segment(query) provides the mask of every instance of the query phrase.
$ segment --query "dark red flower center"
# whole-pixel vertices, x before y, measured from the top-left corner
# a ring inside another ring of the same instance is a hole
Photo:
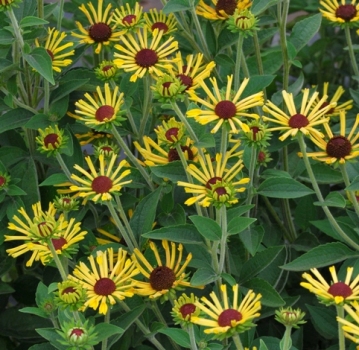
[[[170,162],[180,160],[180,157],[176,149],[171,148],[168,153],[168,161]],[[192,150],[187,146],[181,146],[181,150],[184,152],[187,152],[188,158],[188,160],[193,160],[194,156]]]
[[[292,116],[291,117],[288,123],[291,128],[295,128],[299,129],[308,125],[309,123],[307,117],[301,114],[296,114]]]
[[[114,115],[114,111],[115,112],[113,107],[109,105],[103,105],[98,108],[95,114],[95,119],[100,122],[111,120]]]
[[[150,67],[154,65],[158,62],[158,56],[156,52],[154,50],[150,49],[142,49],[136,54],[135,58],[135,62],[140,66],[146,68]]]
[[[174,281],[175,283],[176,277],[174,271],[166,266],[158,266],[151,272],[149,280],[152,288],[158,291],[170,289],[173,285]]]
[[[71,201],[71,199],[69,198],[62,198],[63,205],[64,204],[69,204]]]
[[[47,52],[51,59],[52,62],[54,59],[54,55],[52,51],[48,49],[46,49]]]
[[[70,337],[73,335],[77,336],[75,337],[80,337],[84,334],[84,330],[79,328],[73,328],[71,332]]]
[[[238,16],[240,17],[236,18],[236,25],[238,26],[241,20],[244,20],[249,18],[246,16]],[[239,26],[243,29],[245,29],[245,28],[244,24],[243,24]]]
[[[223,195],[226,195],[227,193],[226,189],[223,187],[219,187],[214,190],[215,192],[219,197]]]
[[[253,140],[256,141],[256,135],[260,130],[261,129],[257,126],[253,126],[249,129],[252,130]]]
[[[193,80],[190,76],[183,74],[179,74],[178,73],[177,78],[179,78],[182,84],[182,85],[186,86],[186,90],[190,88],[193,84]]]
[[[163,94],[169,93],[169,87],[171,86],[172,82],[166,82],[162,84],[163,89],[162,93],[163,91]]]
[[[112,187],[112,181],[109,177],[105,176],[97,176],[92,182],[92,189],[95,193],[99,194],[100,193],[105,193],[109,192]]]
[[[92,25],[89,29],[89,35],[95,42],[100,43],[105,42],[109,40],[112,34],[112,31],[109,25],[105,23],[99,22],[101,23],[96,23]]]
[[[350,154],[352,149],[352,146],[350,142],[346,137],[342,136],[335,136],[332,138],[327,142],[326,151],[329,156],[334,157],[340,159],[340,158],[344,158]]]
[[[236,107],[234,103],[232,101],[224,100],[225,101],[220,101],[216,106],[214,111],[217,116],[222,119],[229,119],[235,116],[236,114]]]
[[[336,10],[335,15],[336,13],[336,17],[340,18],[347,22],[348,22],[356,16],[357,12],[356,8],[354,5],[350,4],[346,4],[344,5],[339,5],[339,6]]]
[[[47,149],[50,144],[53,148],[57,148],[58,144],[58,140],[59,138],[58,134],[54,133],[53,133],[46,135],[44,138],[44,145]]]
[[[104,146],[100,148],[102,149],[101,150],[105,152],[110,152],[114,150],[109,146]]]
[[[0,176],[0,187],[5,185],[6,183],[6,178],[4,176]]]
[[[187,304],[182,305],[179,310],[183,318],[184,318],[189,315],[190,315],[195,312],[196,308],[196,306],[195,305],[191,303],[187,303]]]
[[[205,186],[207,189],[211,189],[213,185],[215,185],[218,181],[222,181],[222,178],[220,177],[214,177],[210,179],[209,179],[206,184]]]
[[[54,245],[55,250],[61,250],[63,246],[67,243],[67,240],[65,238],[61,237],[60,238],[56,238],[52,239],[53,247]]]
[[[168,30],[169,29],[166,23],[162,22],[158,22],[154,23],[151,27],[152,31],[155,31],[153,30],[158,29],[160,32],[162,29],[163,33],[166,33]]]
[[[258,153],[258,162],[264,162],[266,158],[266,156],[265,152],[261,151]]]
[[[46,222],[42,222],[38,224],[38,226],[39,234],[43,237],[45,237],[51,234],[52,230],[53,230],[52,225]]]
[[[222,15],[220,13],[220,11],[224,11],[227,15],[233,15],[237,6],[237,2],[239,1],[233,0],[218,0],[217,5],[216,3],[215,9],[218,15]]]
[[[61,294],[64,295],[64,294],[68,294],[76,292],[75,288],[73,287],[68,287],[64,289]]]
[[[126,25],[126,24],[131,25],[132,22],[136,20],[136,15],[131,14],[126,16],[122,19],[122,23]]]
[[[228,309],[226,310],[225,310],[219,315],[218,320],[218,325],[222,327],[225,327],[230,326],[231,328],[231,321],[240,321],[242,318],[242,314],[238,311],[234,309]]]
[[[335,108],[332,107],[332,108],[328,110],[325,114],[328,115],[333,113],[335,109]],[[319,109],[322,109],[329,105],[329,102],[323,102],[323,103]]]
[[[343,282],[336,282],[329,287],[328,293],[335,297],[337,296],[341,296],[344,298],[346,298],[352,295],[352,290],[348,285]]]
[[[116,286],[113,280],[109,279],[111,278],[101,278],[97,281],[96,282],[94,286],[94,290],[95,294],[105,296],[111,295],[116,289]]]
[[[168,129],[165,134],[166,139],[171,142],[175,141],[173,140],[175,139],[176,141],[178,137],[179,128],[175,127],[172,128]],[[172,138],[174,137],[174,139]]]
[[[114,67],[113,65],[107,65],[103,67],[102,70],[104,72],[106,72]]]

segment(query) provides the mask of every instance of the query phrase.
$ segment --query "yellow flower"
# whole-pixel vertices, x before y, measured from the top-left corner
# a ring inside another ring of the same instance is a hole
[[[235,13],[236,8],[240,11],[250,7],[252,5],[252,1],[248,0],[212,0],[213,7],[206,4],[204,0],[200,0],[196,8],[196,13],[199,15],[211,20],[225,20]]]
[[[149,245],[156,259],[157,266],[152,266],[139,249],[135,247],[132,257],[133,260],[140,272],[147,281],[136,281],[135,287],[136,289],[136,294],[143,296],[147,296],[152,300],[163,296],[163,299],[174,298],[176,289],[181,289],[181,287],[191,287],[191,283],[187,281],[189,276],[184,271],[192,258],[192,254],[188,253],[186,260],[182,263],[183,247],[182,243],[177,246],[172,241],[170,246],[168,240],[162,240],[162,245],[165,251],[165,265],[162,261],[155,243],[150,242]],[[176,255],[176,250],[178,250],[178,258]]]
[[[358,128],[359,120],[359,113],[357,116],[354,124],[348,136],[346,136],[346,117],[345,112],[343,109],[340,113],[340,128],[339,135],[334,135],[330,127],[326,122],[324,125],[325,133],[325,137],[321,138],[314,135],[311,140],[323,151],[315,152],[307,152],[308,156],[316,160],[324,162],[328,164],[343,164],[347,161],[355,158],[359,156],[359,143],[356,143],[359,137],[359,132]],[[303,156],[300,152],[298,156]]]
[[[172,119],[162,121],[162,125],[156,127],[154,131],[157,135],[158,141],[158,145],[167,145],[172,146],[177,144],[177,143],[181,144],[185,136],[185,127],[182,122],[176,121],[174,117],[170,118]]]
[[[69,279],[80,283],[86,291],[87,299],[83,306],[98,310],[100,314],[106,314],[110,305],[114,305],[118,301],[124,300],[127,297],[131,297],[134,295],[133,291],[134,281],[131,279],[140,272],[135,265],[127,256],[127,252],[121,249],[118,250],[116,257],[112,248],[108,248],[105,252],[97,251],[96,257],[92,256],[88,257],[90,269],[85,263],[81,262],[77,265]]]
[[[144,26],[144,20],[142,16],[143,9],[137,1],[133,10],[127,2],[124,6],[119,7],[121,8],[116,8],[113,15],[113,22],[115,22],[118,27],[125,30],[123,34],[127,32]]]
[[[338,0],[322,0],[318,3],[324,8],[320,8],[320,12],[322,13],[324,17],[338,25],[355,24],[356,26],[359,25],[359,4],[356,3],[356,0],[351,0],[351,4],[346,4],[346,0],[341,0],[339,5]]]
[[[209,102],[197,95],[195,91],[189,90],[188,93],[193,101],[201,103],[205,109],[201,109],[197,108],[187,111],[187,117],[194,117],[196,121],[203,125],[216,121],[218,122],[211,131],[212,133],[216,133],[224,123],[228,123],[230,128],[233,133],[238,133],[239,131],[238,127],[246,132],[250,130],[247,125],[243,123],[243,117],[247,116],[255,119],[259,118],[256,114],[248,113],[248,109],[263,105],[263,92],[259,92],[249,96],[241,100],[240,98],[250,79],[245,78],[238,90],[233,92],[231,89],[233,79],[233,75],[227,76],[227,84],[226,88],[223,92],[219,90],[216,78],[210,78],[213,88],[213,93],[203,80],[199,80],[199,84],[203,89],[211,101]]]
[[[106,162],[104,155],[100,153],[99,160],[100,169],[96,170],[90,156],[84,158],[91,172],[89,172],[76,164],[74,168],[86,177],[80,177],[74,174],[70,177],[79,184],[70,186],[70,192],[78,192],[78,196],[91,200],[95,202],[100,201],[108,201],[112,199],[112,194],[118,193],[124,185],[131,183],[132,180],[122,181],[125,177],[129,175],[131,171],[129,169],[122,171],[124,167],[128,166],[128,162],[126,160],[122,160],[114,171],[114,166],[118,156],[115,154]]]
[[[201,310],[195,305],[198,299],[192,292],[189,297],[184,293],[180,297],[174,300],[174,305],[171,314],[176,324],[180,324],[184,327],[191,323],[191,318],[194,316],[199,316]]]
[[[342,305],[359,299],[359,275],[355,276],[354,280],[351,281],[353,272],[353,267],[348,267],[346,276],[344,282],[338,280],[338,279],[334,265],[329,268],[332,279],[331,285],[330,286],[316,268],[310,269],[316,278],[316,279],[306,272],[302,276],[307,282],[300,283],[300,285],[316,295],[320,302],[327,305]]]
[[[295,137],[299,131],[305,135],[310,136],[323,137],[324,135],[314,127],[328,122],[330,119],[323,116],[332,108],[336,106],[336,102],[329,103],[326,107],[320,108],[327,99],[327,95],[323,96],[313,109],[312,107],[318,96],[319,92],[314,92],[309,99],[309,89],[304,89],[301,104],[300,110],[298,113],[294,101],[293,95],[283,90],[282,93],[285,104],[289,112],[286,113],[269,100],[263,108],[264,112],[271,114],[274,118],[264,116],[262,121],[270,121],[281,126],[269,128],[268,131],[276,131],[280,130],[285,132],[279,139],[283,141],[290,136]]]
[[[48,28],[48,35],[44,47],[51,58],[53,70],[57,72],[61,72],[61,67],[65,67],[71,64],[72,60],[67,57],[74,55],[75,51],[73,50],[69,51],[68,48],[74,45],[73,42],[63,42],[67,35],[67,34],[60,32],[54,28]],[[35,40],[35,44],[37,47],[41,47],[37,38]]]
[[[194,184],[181,181],[177,182],[177,186],[185,186],[185,193],[192,193],[194,196],[186,200],[185,205],[191,205],[197,202],[203,207],[207,207],[212,203],[217,206],[234,204],[238,202],[235,194],[245,191],[245,187],[239,187],[242,185],[246,184],[251,180],[248,178],[243,178],[237,181],[233,179],[239,174],[243,167],[243,161],[239,157],[235,164],[229,166],[228,161],[240,144],[238,141],[224,156],[220,153],[216,154],[215,162],[212,160],[210,155],[206,153],[205,158],[199,157],[199,166],[195,164],[189,164],[186,171],[201,184]]]
[[[66,142],[68,141],[68,137],[64,135],[64,131],[59,129],[57,125],[54,127],[51,126],[44,129],[38,129],[40,136],[36,137],[36,141],[39,145],[38,149],[41,153],[45,153],[49,156],[54,155],[66,146]]]
[[[339,317],[336,318],[338,322],[342,324],[342,328],[344,332],[344,336],[349,339],[353,342],[357,344],[359,344],[359,304],[357,301],[353,301],[352,303],[351,301],[351,306],[348,305],[344,305],[344,309],[348,315],[350,317],[346,317],[346,319]]]
[[[94,53],[98,54],[101,52],[103,45],[109,45],[111,41],[119,41],[119,40],[123,33],[123,31],[116,31],[116,25],[110,26],[112,20],[112,16],[110,12],[112,5],[109,3],[104,11],[103,6],[103,0],[98,0],[98,5],[96,10],[91,2],[87,3],[88,9],[83,3],[79,8],[86,16],[90,24],[89,28],[85,29],[81,23],[77,21],[75,22],[80,32],[80,34],[74,32],[70,33],[75,37],[80,38],[80,43],[83,43],[91,45],[97,45]]]
[[[200,317],[195,316],[191,318],[191,322],[205,327],[204,333],[209,334],[213,334],[215,338],[222,339],[229,337],[238,333],[241,333],[255,326],[252,321],[255,318],[260,316],[261,302],[260,304],[261,294],[256,294],[251,290],[245,295],[240,304],[238,302],[239,287],[237,283],[232,287],[233,293],[233,298],[231,302],[229,302],[227,292],[227,287],[224,283],[220,288],[222,303],[214,292],[210,293],[211,298],[213,302],[210,301],[205,297],[200,298],[203,303],[197,302],[195,303],[208,318]]]
[[[97,131],[93,129],[89,129],[88,132],[81,134],[75,134],[76,138],[78,139],[81,146],[87,145],[92,143],[92,142],[103,138],[108,139],[113,137],[111,134],[104,132]],[[73,114],[70,115],[74,116]],[[68,113],[69,115],[71,114],[69,113]]]
[[[161,42],[163,31],[154,30],[152,38],[149,38],[148,27],[144,27],[143,32],[138,30],[134,36],[132,33],[128,33],[121,38],[123,45],[115,45],[115,48],[122,53],[114,53],[115,60],[114,61],[117,66],[127,72],[134,72],[129,80],[135,82],[138,78],[142,78],[147,72],[155,77],[162,76],[164,71],[171,69],[172,65],[177,60],[173,58],[169,58],[170,55],[178,49],[178,43],[173,37],[169,37],[165,42]]]
[[[144,13],[144,16],[148,29],[153,32],[157,28],[160,32],[162,29],[163,33],[163,34],[167,35],[177,30],[177,21],[173,13],[167,14],[169,15],[164,14],[162,10],[158,11],[155,7],[154,9],[149,9],[149,12]]]
[[[108,83],[105,83],[104,88],[104,94],[99,86],[96,87],[97,94],[93,96],[86,92],[84,96],[87,100],[87,101],[81,99],[75,103],[76,108],[75,113],[77,114],[67,113],[72,117],[82,122],[89,127],[102,132],[112,128],[113,125],[117,126],[121,125],[121,121],[126,120],[120,116],[125,112],[120,109],[124,102],[123,97],[123,93],[118,94],[119,90],[117,85],[112,92]]]

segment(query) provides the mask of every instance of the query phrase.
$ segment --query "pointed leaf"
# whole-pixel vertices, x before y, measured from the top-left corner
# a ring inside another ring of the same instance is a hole
[[[229,222],[227,230],[228,230],[227,234],[231,235],[239,233],[243,231],[254,222],[258,219],[253,218],[241,217],[235,217]]]
[[[221,236],[222,236],[221,227],[212,219],[206,217],[193,215],[189,217],[191,221],[192,221],[199,232],[203,237],[212,241],[216,241],[220,240]]]
[[[179,345],[185,348],[189,348],[191,347],[190,340],[188,332],[178,328],[163,328],[158,331],[158,332],[166,335],[175,342]]]
[[[49,82],[54,85],[55,85],[55,83],[53,75],[52,62],[50,56],[45,49],[41,47],[37,47],[29,54],[24,54],[24,58],[32,68],[33,68],[44,78]]]
[[[17,108],[9,111],[1,115],[0,132],[0,134],[6,131],[16,129],[14,128],[22,127],[32,118],[33,114],[33,113],[27,110],[21,108]]]

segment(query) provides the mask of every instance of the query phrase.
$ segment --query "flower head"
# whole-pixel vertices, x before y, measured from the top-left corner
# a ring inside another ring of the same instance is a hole
[[[69,279],[80,283],[86,291],[87,299],[84,305],[86,307],[90,307],[95,310],[98,310],[100,314],[106,314],[110,305],[114,305],[118,301],[123,300],[134,295],[133,290],[134,283],[132,278],[140,272],[135,265],[127,256],[127,252],[120,248],[116,255],[111,247],[105,251],[97,251],[96,257],[91,255],[88,259],[90,264],[89,268],[85,263],[81,262],[77,265]]]
[[[148,28],[151,32],[155,31],[157,28],[159,31],[163,31],[163,34],[166,35],[170,34],[177,30],[177,21],[173,13],[167,14],[169,15],[164,14],[162,10],[158,11],[155,7],[154,9],[149,9],[149,11],[144,14],[145,21]]]
[[[48,157],[56,154],[62,149],[66,147],[66,144],[68,140],[68,137],[64,135],[64,131],[59,129],[57,125],[54,127],[50,126],[44,129],[39,129],[38,131],[40,135],[36,137],[36,141],[39,145],[38,149],[41,153],[45,153]]]
[[[96,170],[90,156],[84,158],[91,172],[89,172],[76,164],[74,168],[86,177],[80,177],[74,174],[70,177],[79,184],[70,186],[70,192],[78,192],[78,196],[91,200],[95,202],[100,201],[107,201],[112,199],[112,194],[118,193],[124,185],[129,184],[132,180],[123,181],[124,178],[130,174],[129,168],[123,171],[121,170],[128,165],[127,160],[122,160],[116,168],[115,163],[117,159],[117,155],[113,154],[111,158],[106,162],[104,155],[100,153],[99,158],[100,169]]]
[[[100,158],[98,157],[102,154],[107,158],[111,158],[114,154],[119,156],[120,150],[119,146],[113,141],[114,140],[109,139],[107,141],[101,142],[94,146],[94,154],[96,158]]]
[[[117,85],[113,91],[111,91],[108,83],[105,83],[104,88],[104,95],[99,85],[96,89],[97,93],[93,96],[86,92],[84,96],[87,100],[87,101],[81,99],[75,103],[76,108],[75,113],[77,114],[67,113],[72,117],[82,122],[89,127],[102,132],[106,131],[112,128],[113,125],[117,126],[121,125],[121,122],[126,119],[120,116],[125,112],[120,109],[124,102],[123,97],[123,93],[119,93],[119,89]]]
[[[299,325],[306,323],[307,322],[302,319],[305,317],[305,312],[302,312],[301,309],[293,309],[290,307],[286,307],[288,308],[279,308],[281,309],[275,311],[275,320],[281,323],[286,326],[290,326],[295,328],[299,328]]]
[[[169,298],[175,299],[175,291],[184,287],[191,287],[191,285],[188,281],[188,274],[184,273],[186,268],[192,258],[192,253],[188,254],[184,262],[182,262],[183,248],[182,244],[169,243],[167,240],[162,240],[162,245],[165,251],[165,263],[163,263],[156,245],[153,241],[149,245],[155,257],[157,266],[152,266],[143,254],[138,248],[135,248],[132,257],[137,267],[146,280],[147,281],[136,281],[135,287],[136,289],[136,294],[143,296],[147,296],[151,299],[161,298],[165,300]],[[179,252],[177,257],[176,249]]]
[[[0,191],[6,189],[8,186],[11,180],[11,176],[6,172],[5,171],[1,171],[1,168],[0,170]]]
[[[171,313],[176,325],[177,324],[181,324],[181,326],[185,326],[191,323],[191,318],[194,316],[199,316],[200,310],[196,304],[198,302],[198,298],[192,293],[188,296],[184,293],[174,301],[174,306]]]
[[[97,131],[93,129],[89,129],[89,131],[85,133],[79,134],[75,134],[76,138],[78,139],[81,146],[87,145],[92,143],[96,143],[97,140],[102,139],[109,139],[113,137],[112,134],[111,134],[104,132]],[[73,114],[67,113],[70,115],[74,116]]]
[[[46,39],[45,45],[43,46],[46,50],[52,61],[52,66],[53,70],[57,72],[61,72],[61,68],[69,65],[73,62],[69,57],[74,55],[75,51],[73,50],[68,50],[68,48],[73,46],[73,42],[63,42],[67,35],[66,33],[61,33],[54,28],[48,28],[48,35]],[[39,41],[36,37],[35,42],[36,47],[40,47]]]
[[[289,112],[287,113],[270,101],[267,102],[263,108],[264,112],[271,114],[272,117],[263,117],[263,121],[269,121],[281,125],[277,127],[272,127],[267,130],[272,131],[286,131],[283,135],[278,138],[283,141],[290,136],[295,137],[299,131],[300,132],[307,136],[312,136],[323,137],[323,134],[314,127],[328,122],[330,119],[323,116],[332,108],[336,106],[335,101],[322,108],[323,103],[326,102],[327,97],[325,94],[313,109],[312,107],[319,94],[317,91],[309,98],[309,89],[304,89],[300,109],[298,112],[294,103],[294,99],[292,94],[285,91],[282,91],[283,98],[286,106]]]
[[[120,72],[120,71],[114,63],[113,61],[112,61],[105,60],[100,63],[99,67],[96,68],[95,71],[96,76],[101,80],[105,81],[114,80],[119,76]]]
[[[129,3],[126,3],[125,6],[121,6],[115,9],[113,16],[113,21],[119,28],[124,29],[123,34],[129,31],[134,31],[138,29],[143,27],[145,22],[142,15],[143,9],[139,4],[140,3],[136,1],[134,9],[130,7]]]
[[[214,292],[210,293],[212,302],[205,297],[200,298],[203,303],[197,302],[195,304],[199,307],[206,317],[192,316],[191,322],[206,327],[203,333],[213,334],[214,338],[223,339],[248,330],[254,326],[253,319],[260,316],[259,311],[261,308],[260,298],[261,300],[261,294],[256,294],[250,289],[243,299],[238,305],[239,289],[238,283],[232,287],[233,293],[233,297],[232,302],[229,302],[227,292],[227,286],[223,284],[220,288],[222,303]]]
[[[338,323],[342,324],[342,328],[344,332],[344,336],[349,339],[356,344],[359,344],[359,304],[357,301],[353,301],[350,306],[348,305],[344,305],[344,309],[346,312],[348,316],[344,319],[340,317],[336,318]]]
[[[68,308],[72,311],[82,310],[86,299],[86,291],[79,282],[72,280],[65,280],[65,281],[58,283],[58,290],[55,294],[55,302],[60,308],[64,309]]]
[[[258,21],[256,17],[252,13],[249,9],[240,10],[236,9],[233,15],[229,17],[227,21],[227,25],[229,30],[234,33],[239,33],[245,37],[249,36],[253,36],[253,32],[260,29],[256,26]]]
[[[196,8],[196,13],[201,16],[207,19],[214,20],[225,20],[235,13],[236,8],[240,11],[250,7],[252,5],[252,1],[248,0],[212,0],[213,7],[206,4],[204,0],[200,0]]]
[[[156,127],[155,132],[157,135],[158,141],[158,145],[163,145],[174,146],[178,143],[180,144],[186,140],[185,135],[185,128],[183,122],[176,121],[174,117],[173,117],[167,121],[165,120],[162,121],[162,125]]]
[[[178,44],[173,37],[169,37],[165,42],[161,42],[163,31],[155,30],[152,37],[150,39],[147,27],[144,27],[143,31],[138,31],[134,34],[128,33],[122,37],[122,41],[123,45],[115,45],[115,48],[122,53],[115,52],[115,64],[126,72],[133,72],[130,81],[135,82],[138,78],[142,78],[147,73],[148,73],[156,77],[163,75],[163,71],[171,68],[176,59],[168,57],[178,49]]]
[[[7,10],[11,7],[18,7],[17,4],[19,2],[21,2],[21,0],[0,0],[0,13],[1,11],[5,11]]]
[[[154,92],[154,96],[159,102],[164,103],[179,100],[184,101],[184,95],[183,93],[186,88],[178,77],[173,76],[168,74],[165,74],[158,78],[155,84],[150,87]]]
[[[352,0],[350,4],[346,3],[346,0],[340,0],[340,4],[338,0],[322,0],[318,3],[324,8],[320,8],[320,11],[323,15],[326,18],[334,24],[342,27],[347,25],[354,26],[359,26],[359,4],[356,4],[356,0]]]
[[[342,305],[355,300],[359,300],[359,274],[351,282],[353,271],[353,267],[348,267],[346,276],[344,282],[338,280],[338,279],[334,265],[329,268],[332,279],[330,286],[316,268],[310,269],[316,278],[316,279],[306,272],[301,276],[308,282],[302,282],[300,285],[316,295],[320,302],[326,305]]]
[[[67,212],[74,211],[78,210],[78,200],[68,195],[60,195],[55,198],[54,203],[55,208],[60,211]]]
[[[231,91],[233,75],[227,76],[227,85],[223,92],[219,90],[216,78],[210,78],[213,88],[213,93],[204,81],[199,81],[199,85],[203,88],[210,100],[210,102],[198,96],[195,91],[189,90],[190,99],[196,102],[201,103],[204,109],[195,108],[187,111],[187,117],[194,117],[196,121],[203,125],[213,122],[217,122],[211,132],[216,133],[223,124],[228,124],[230,129],[234,133],[238,133],[238,127],[244,131],[248,131],[248,126],[244,123],[243,117],[250,117],[255,119],[259,118],[256,114],[248,113],[248,109],[257,106],[261,106],[263,103],[263,92],[259,92],[244,98],[245,99],[240,99],[243,92],[249,81],[249,79],[244,79],[238,91]]]
[[[242,131],[241,139],[242,139],[244,143],[250,146],[263,147],[265,147],[269,145],[268,141],[271,137],[271,133],[266,129],[268,129],[267,125],[262,122],[258,120],[255,120],[251,122],[247,124],[247,125],[249,129],[246,133],[246,131]]]
[[[81,23],[77,21],[75,23],[81,33],[71,32],[72,36],[79,38],[81,43],[92,45],[97,45],[94,53],[98,54],[101,52],[103,45],[109,45],[111,41],[119,41],[119,40],[123,33],[123,31],[118,31],[115,24],[111,26],[112,16],[110,12],[112,5],[108,4],[104,11],[103,7],[103,0],[98,0],[97,11],[91,1],[87,5],[83,4],[78,8],[85,14],[90,24],[90,25],[86,30]]]

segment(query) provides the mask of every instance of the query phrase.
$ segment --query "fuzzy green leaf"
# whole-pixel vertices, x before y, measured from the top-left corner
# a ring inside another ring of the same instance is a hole
[[[20,21],[20,26],[21,28],[37,26],[38,25],[43,25],[49,23],[49,22],[41,18],[33,16],[27,16]]]
[[[33,113],[27,110],[21,108],[17,108],[9,111],[1,115],[0,132],[0,134],[6,131],[15,129],[21,127],[22,127],[30,120],[33,115]]]
[[[53,75],[52,62],[50,56],[45,49],[41,47],[37,47],[29,54],[24,54],[24,58],[32,68],[33,68],[45,79],[49,82],[54,85],[55,83]]]
[[[220,226],[212,219],[206,217],[193,215],[189,217],[199,232],[203,237],[212,241],[217,241],[221,239],[222,234]]]
[[[191,347],[190,340],[188,332],[178,328],[163,328],[158,331],[158,332],[166,335],[175,342],[179,345],[185,348],[189,348]]]

